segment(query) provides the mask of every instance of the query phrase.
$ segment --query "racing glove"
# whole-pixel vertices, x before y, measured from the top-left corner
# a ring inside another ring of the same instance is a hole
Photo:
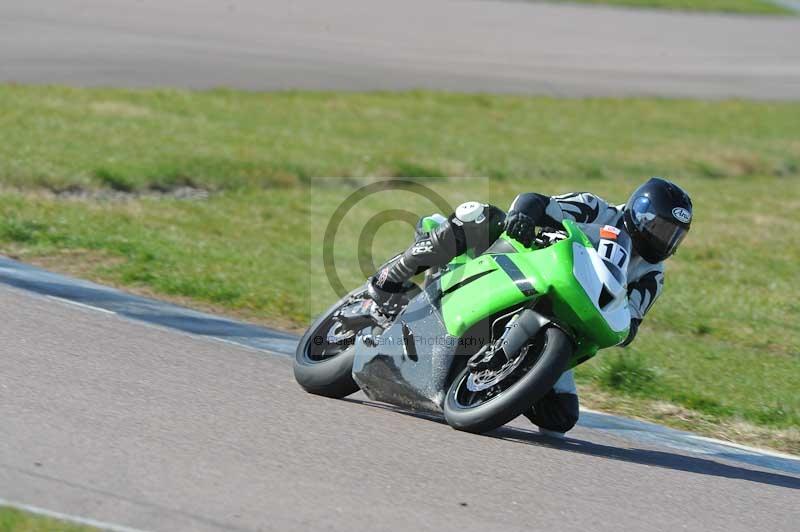
[[[506,218],[505,229],[507,235],[517,240],[526,247],[530,247],[535,237],[535,227],[540,224],[545,215],[545,211],[549,201],[549,197],[534,193],[525,193],[517,196],[513,202]]]

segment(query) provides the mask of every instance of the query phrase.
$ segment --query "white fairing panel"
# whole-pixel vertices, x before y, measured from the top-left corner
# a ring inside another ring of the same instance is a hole
[[[606,320],[612,330],[621,333],[629,329],[631,317],[627,299],[627,286],[616,279],[596,250],[574,243],[573,248],[574,266],[573,273],[598,310]],[[607,292],[605,304],[601,307],[601,295],[604,288]]]

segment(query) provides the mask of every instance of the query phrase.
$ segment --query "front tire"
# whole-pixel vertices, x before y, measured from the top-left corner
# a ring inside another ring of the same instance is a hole
[[[467,387],[467,380],[471,371],[467,366],[456,376],[448,390],[444,404],[444,413],[447,423],[455,429],[474,433],[485,433],[506,424],[531,408],[535,401],[544,396],[553,386],[566,368],[573,351],[572,341],[565,332],[554,326],[550,326],[539,333],[525,357],[531,357],[530,362],[526,361],[519,369],[525,372],[506,388],[489,397],[482,397],[480,392],[471,392]]]
[[[324,348],[336,345],[328,342],[329,333],[335,325],[334,315],[337,311],[354,298],[366,293],[366,288],[362,286],[346,295],[318,318],[308,329],[301,339],[296,350],[294,364],[294,376],[299,385],[310,393],[332,398],[342,398],[360,390],[352,376],[352,369],[355,352],[355,343],[344,343],[345,347],[337,352],[326,353]],[[358,331],[351,331],[353,340]]]

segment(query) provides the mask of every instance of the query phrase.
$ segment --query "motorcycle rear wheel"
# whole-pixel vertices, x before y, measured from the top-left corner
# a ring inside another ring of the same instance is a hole
[[[548,392],[566,369],[569,360],[573,351],[572,341],[565,332],[554,326],[550,326],[540,332],[530,345],[528,352],[524,355],[526,359],[514,373],[498,383],[496,388],[477,392],[468,390],[467,383],[470,373],[470,368],[466,367],[456,376],[448,390],[443,407],[446,422],[454,429],[474,433],[484,433],[500,427],[530,409],[534,403]]]

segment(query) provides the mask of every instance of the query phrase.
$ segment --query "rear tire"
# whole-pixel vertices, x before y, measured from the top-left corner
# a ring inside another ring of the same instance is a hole
[[[355,351],[355,345],[350,345],[337,354],[326,358],[320,358],[314,355],[326,341],[328,331],[335,323],[332,317],[350,298],[366,291],[366,288],[362,286],[348,294],[332,306],[311,325],[301,339],[296,350],[294,364],[294,376],[299,385],[309,393],[334,398],[343,398],[359,390],[358,386],[352,376],[352,369]]]
[[[550,390],[565,370],[573,350],[572,341],[565,332],[553,325],[538,333],[543,337],[544,345],[539,349],[540,355],[526,373],[506,389],[484,401],[468,405],[469,394],[476,394],[466,389],[466,382],[470,370],[467,366],[456,376],[448,390],[444,404],[444,413],[447,423],[457,430],[478,433],[488,432],[509,422],[531,408],[533,404]],[[527,353],[527,357],[536,356],[535,353]]]

